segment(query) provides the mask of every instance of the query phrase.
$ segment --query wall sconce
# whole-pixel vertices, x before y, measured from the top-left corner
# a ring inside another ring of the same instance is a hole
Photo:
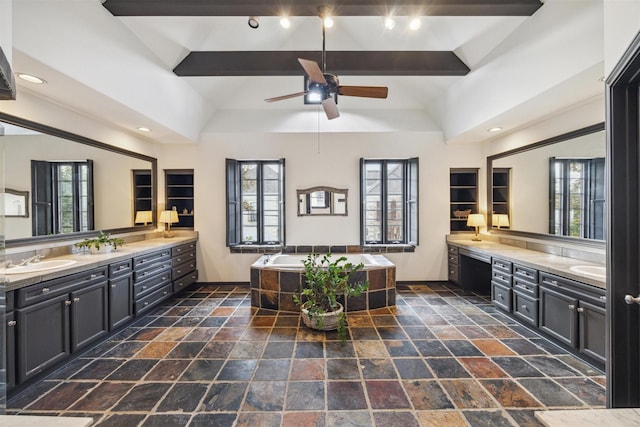
[[[172,223],[178,223],[179,221],[178,215],[177,211],[171,210],[166,210],[161,212],[160,217],[158,221],[161,223],[165,223],[167,227],[164,233],[164,237],[167,238],[173,237],[173,233],[172,233],[170,228]]]
[[[486,226],[486,224],[485,219],[483,214],[470,214],[468,217],[467,222],[467,226],[470,226],[475,227],[475,237],[471,239],[474,241],[481,241],[481,240],[478,236],[478,231],[480,226]]]
[[[135,221],[134,219],[135,224],[144,223],[145,227],[149,222],[152,222],[152,211],[138,211],[136,212]]]
[[[492,220],[493,226],[497,227],[499,229],[502,227],[510,227],[509,218],[507,214],[493,214],[492,216]]]

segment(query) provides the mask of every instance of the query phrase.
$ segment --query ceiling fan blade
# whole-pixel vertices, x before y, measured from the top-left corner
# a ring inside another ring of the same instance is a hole
[[[361,97],[376,98],[387,98],[388,92],[388,88],[383,86],[338,86],[338,95]]]
[[[298,58],[299,62],[305,71],[311,81],[325,85],[327,84],[326,78],[325,80],[323,73],[318,64],[314,61]]]
[[[306,95],[309,91],[305,91],[303,92],[293,93],[291,94],[274,97],[266,99],[264,100],[267,102],[274,102],[288,99]]]
[[[322,101],[322,103],[323,107],[328,119],[331,120],[336,118],[340,116],[340,114],[338,110],[337,105],[333,97],[330,97]]]

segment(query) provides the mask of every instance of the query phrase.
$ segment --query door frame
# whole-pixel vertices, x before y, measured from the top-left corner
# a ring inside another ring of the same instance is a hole
[[[606,379],[607,383],[607,408],[640,407],[640,304],[627,305],[624,301],[624,295],[629,294],[636,296],[640,293],[640,228],[638,224],[640,205],[640,93],[640,34],[639,32],[607,79],[606,100],[607,168],[608,183],[607,258],[607,313],[608,324],[606,333],[607,347]]]

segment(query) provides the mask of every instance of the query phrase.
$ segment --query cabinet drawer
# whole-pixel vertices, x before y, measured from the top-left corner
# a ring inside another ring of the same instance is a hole
[[[448,280],[452,282],[457,284],[459,281],[459,270],[458,265],[454,264],[449,264],[448,269]]]
[[[506,311],[511,312],[512,296],[512,290],[508,287],[503,286],[495,282],[491,282],[491,288],[492,302],[497,306],[501,308]]]
[[[494,269],[493,271],[492,269],[492,281],[497,283],[505,287],[511,287],[512,283],[511,282],[511,275],[503,272],[503,271]]]
[[[133,268],[132,259],[128,259],[123,261],[117,262],[109,265],[109,277],[112,278],[118,277],[127,274],[131,272]]]
[[[166,260],[171,258],[171,249],[165,249],[163,250],[154,252],[143,255],[138,256],[133,258],[134,270],[137,271],[148,268],[148,266],[156,264],[161,263]]]
[[[161,275],[168,271],[170,272],[171,268],[171,261],[167,259],[157,264],[150,265],[146,268],[138,271],[134,271],[134,282],[140,282],[151,278],[157,276]]]
[[[521,293],[516,290],[513,293],[513,314],[524,322],[536,327],[538,326],[538,299],[529,296]]]
[[[134,310],[136,315],[139,315],[144,312],[148,310],[162,301],[168,298],[172,295],[172,283],[167,283],[166,285],[151,293],[138,301],[134,302]]]
[[[504,260],[497,258],[492,258],[492,270],[494,270],[502,272],[510,275],[512,272],[512,263],[509,261]]]
[[[541,286],[548,288],[579,299],[588,301],[595,304],[604,305],[606,301],[604,289],[585,284],[566,278],[554,275],[553,274],[541,271],[539,274],[540,279],[539,282]]]
[[[451,264],[458,264],[458,255],[456,254],[450,254],[452,253],[448,254],[448,263]]]
[[[196,282],[198,278],[198,271],[196,270],[182,277],[178,280],[173,282],[173,293],[177,293],[186,288],[190,285]]]
[[[163,273],[152,277],[146,280],[134,284],[134,299],[138,299],[143,296],[153,291],[167,282],[171,280],[170,272],[168,270]]]
[[[185,263],[189,261],[193,261],[195,264],[196,257],[195,250],[191,250],[191,251],[180,253],[182,254],[175,255],[173,256],[172,261],[173,266],[177,266],[181,264]]]
[[[103,281],[107,281],[107,266],[98,268],[48,281],[43,282],[23,288],[17,290],[17,298],[16,303],[17,307],[23,307],[49,299],[55,296],[67,293],[77,287],[86,286]]]
[[[193,261],[182,264],[172,269],[172,277],[175,281],[176,280],[192,272],[196,269],[196,263],[194,259]]]
[[[185,244],[172,248],[171,253],[172,251],[172,256],[175,257],[189,251],[195,251],[196,247],[196,242],[191,242],[186,244]]]
[[[513,273],[514,279],[518,278],[522,281],[527,281],[532,284],[538,284],[538,270],[532,268],[514,264],[513,267]]]
[[[538,297],[538,284],[532,284],[528,281],[525,281],[519,278],[513,277],[513,286],[514,290],[524,295],[528,295],[529,297],[536,298]]]

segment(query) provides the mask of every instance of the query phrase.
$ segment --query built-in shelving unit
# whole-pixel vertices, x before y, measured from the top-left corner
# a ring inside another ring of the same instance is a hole
[[[133,175],[133,187],[134,201],[133,214],[135,219],[136,212],[143,211],[153,211],[153,196],[152,177],[151,170],[145,169],[135,169],[132,171]]]
[[[510,176],[511,168],[493,168],[492,187],[492,214],[506,214],[510,220]],[[501,225],[501,228],[510,228],[507,226]]]
[[[171,228],[185,228],[194,229],[194,173],[192,169],[181,169],[179,170],[165,170],[165,180],[166,210],[175,209],[178,213],[179,222],[171,225]]]
[[[464,232],[471,231],[471,228],[466,225],[468,214],[478,213],[478,168],[452,168],[450,171],[450,232]]]

